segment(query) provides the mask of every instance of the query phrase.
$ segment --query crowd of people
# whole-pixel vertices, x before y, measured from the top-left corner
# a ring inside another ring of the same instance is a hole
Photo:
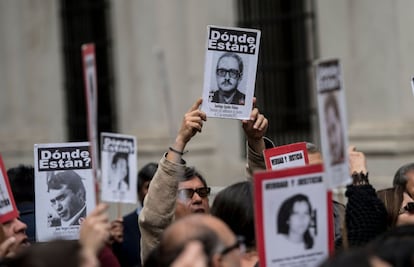
[[[60,218],[51,218],[50,223],[65,225],[80,224],[79,240],[61,240],[39,243],[35,243],[34,169],[28,166],[20,166],[8,169],[8,176],[20,217],[2,223],[0,251],[0,266],[226,266],[260,266],[255,229],[253,175],[256,171],[266,170],[263,149],[274,147],[273,142],[265,137],[269,122],[254,105],[249,119],[241,122],[247,141],[247,166],[246,177],[240,177],[240,182],[228,186],[217,194],[213,203],[208,203],[211,190],[208,184],[208,177],[204,177],[196,168],[188,166],[183,158],[186,147],[193,137],[202,131],[203,125],[207,120],[206,114],[199,109],[203,99],[198,99],[184,115],[175,140],[158,162],[145,165],[138,173],[138,198],[137,209],[121,218],[110,222],[107,212],[108,205],[100,203],[92,212],[86,211],[85,198],[81,190],[75,190],[71,187],[81,188],[82,184],[75,173],[70,175],[54,174],[48,178],[48,190],[55,192],[51,204]],[[319,266],[414,266],[414,182],[414,163],[406,164],[397,170],[391,188],[376,191],[369,182],[365,155],[351,146],[347,152],[352,182],[347,188],[346,195],[348,199],[346,205],[333,201],[335,252]],[[290,240],[294,250],[305,250],[314,247],[312,228],[313,208],[307,196],[298,194],[284,201],[277,217],[277,233],[287,245]],[[323,156],[314,144],[307,143],[309,164],[323,164]],[[129,186],[124,170],[119,176],[116,187]],[[122,163],[123,157],[113,161],[114,168]],[[284,246],[275,246],[274,250],[284,250]],[[82,215],[83,219],[79,220],[77,215]],[[225,69],[224,76],[230,73]]]

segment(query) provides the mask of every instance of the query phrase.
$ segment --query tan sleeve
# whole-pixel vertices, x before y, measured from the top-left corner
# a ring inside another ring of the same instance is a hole
[[[167,160],[164,155],[160,161],[159,166],[150,184],[148,192],[144,200],[144,205],[139,215],[138,222],[141,233],[141,261],[144,262],[144,261],[152,250],[159,244],[162,232],[170,225],[174,218],[177,191],[178,187],[178,177],[183,176],[185,169],[185,164],[177,164]]]
[[[258,171],[262,171],[266,169],[265,161],[264,158],[263,151],[257,152],[259,151],[254,151],[248,144],[246,141],[247,159],[247,165],[246,167],[248,175],[247,179],[252,182],[253,182],[253,176],[254,172]],[[270,148],[274,146],[273,142],[269,139],[265,137],[264,138],[266,148]]]

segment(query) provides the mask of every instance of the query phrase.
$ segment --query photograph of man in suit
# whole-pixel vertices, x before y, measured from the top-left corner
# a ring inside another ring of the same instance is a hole
[[[86,216],[86,191],[81,177],[73,170],[70,170],[57,173],[52,173],[48,178],[47,183],[50,202],[53,209],[60,218],[49,219],[49,226],[53,227],[58,226],[64,226],[79,225]]]
[[[245,105],[245,94],[238,90],[238,86],[243,76],[243,63],[242,59],[238,54],[230,52],[226,52],[218,58],[216,69],[216,78],[217,82],[218,90],[214,91],[210,91],[209,96],[210,102],[227,104],[240,105]]]

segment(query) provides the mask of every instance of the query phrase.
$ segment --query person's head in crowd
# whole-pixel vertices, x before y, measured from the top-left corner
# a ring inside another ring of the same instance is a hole
[[[0,265],[2,267],[51,267],[58,266],[63,267],[82,266],[86,267],[85,265],[81,265],[81,246],[77,241],[59,240],[54,240],[54,241],[39,243],[33,245],[29,248],[16,255],[15,257],[5,259]]]
[[[207,266],[215,266],[213,267],[225,266],[240,267],[240,257],[241,253],[239,249],[242,245],[228,226],[219,219],[213,216],[200,214],[193,214],[180,219],[176,221],[167,228],[163,234],[158,249],[158,255],[162,255],[160,259],[161,264],[158,266],[167,266],[178,257],[188,242],[196,240],[202,243],[207,260]]]
[[[306,142],[306,149],[307,149],[309,165],[318,164],[322,164],[323,162],[322,154],[321,153],[317,146],[315,144],[308,142]]]
[[[7,249],[7,251],[0,251],[0,254],[3,254],[5,256],[14,256],[15,254],[20,252],[30,245],[30,243],[26,234],[27,225],[18,218],[13,218],[2,223],[1,225],[4,236],[3,240],[0,242],[9,242],[9,239],[13,237],[15,239]]]
[[[16,167],[7,170],[7,175],[9,179],[10,184],[16,205],[26,202],[35,202],[34,181],[34,170],[33,166],[20,165]]]
[[[158,163],[151,162],[142,167],[138,174],[137,191],[139,200],[142,205],[144,203],[144,199],[148,191],[149,185],[158,167]]]
[[[399,185],[404,187],[411,196],[414,196],[414,163],[408,163],[403,165],[395,172],[393,183],[394,186]]]
[[[343,132],[339,107],[336,96],[332,93],[327,93],[327,95],[324,102],[324,106],[325,122],[327,130],[327,136],[331,158],[331,166],[343,162],[345,158],[345,148],[343,142]]]
[[[74,170],[62,171],[64,172],[52,173],[48,178],[47,183],[49,196],[51,205],[56,212],[59,216],[62,221],[67,222],[71,220],[74,217],[82,211],[82,216],[85,207],[86,199],[86,191],[82,179]],[[81,222],[72,222],[75,224],[79,224]],[[86,209],[85,214],[86,216]]]
[[[410,224],[398,226],[385,232],[367,245],[367,249],[373,252],[371,253],[389,265],[388,266],[400,267],[407,266],[414,266],[414,225]]]
[[[312,219],[312,209],[311,204],[307,196],[301,194],[297,194],[290,197],[283,202],[278,212],[277,217],[277,233],[285,235],[287,239],[295,243],[303,244],[305,249],[309,249],[313,247],[314,241],[312,236],[310,232],[310,228]]]
[[[29,238],[29,242],[35,242],[35,209],[34,205],[35,201],[34,176],[34,170],[33,166],[23,165],[19,165],[19,166],[8,169],[7,174],[9,179],[10,185],[16,204],[18,210],[20,215],[20,220],[26,224],[27,228],[26,232]]]
[[[110,180],[111,187],[118,190],[128,190],[129,188],[129,170],[128,157],[128,153],[122,152],[116,152],[113,156],[111,161],[112,175],[109,180]]]
[[[252,250],[256,250],[254,219],[253,192],[252,183],[247,181],[246,181],[233,184],[225,188],[218,193],[215,198],[211,208],[211,214],[217,217],[226,223],[237,236],[244,236],[247,251]]]
[[[210,194],[211,188],[207,186],[206,180],[203,177],[195,168],[191,167],[186,167],[184,175],[180,179],[178,187],[178,192],[176,208],[175,213],[176,218],[182,217],[192,213],[209,213],[209,201],[208,197]]]
[[[406,191],[404,187],[398,185],[391,188],[382,189],[377,191],[377,195],[382,201],[387,211],[388,216],[387,221],[387,225],[389,228],[393,228],[396,226],[410,224],[414,224],[414,201]]]
[[[357,249],[345,250],[335,254],[327,259],[318,266],[321,267],[350,267],[348,266],[357,267],[392,267],[389,264],[373,254],[370,250],[363,248],[359,248]]]
[[[240,56],[235,53],[227,52],[220,56],[217,62],[216,71],[216,75],[217,83],[219,90],[226,92],[232,92],[237,89],[239,83],[242,78],[243,74],[243,62]]]

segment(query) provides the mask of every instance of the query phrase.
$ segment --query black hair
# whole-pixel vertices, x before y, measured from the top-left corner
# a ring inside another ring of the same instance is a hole
[[[125,178],[124,176],[122,180],[128,185],[128,189],[129,187],[129,167],[128,157],[129,157],[128,153],[122,152],[117,152],[113,155],[112,159],[111,166],[115,165],[119,160],[124,159],[126,163],[126,173]]]
[[[288,222],[293,211],[294,204],[298,202],[307,202],[309,215],[312,219],[312,209],[311,204],[307,196],[301,194],[297,194],[290,197],[283,202],[281,206],[277,215],[277,233],[284,234],[289,234],[289,226]],[[308,227],[304,234],[303,239],[304,237],[305,248],[308,249],[312,248],[314,243],[313,238],[311,235]]]
[[[86,192],[83,182],[82,184],[82,179],[75,171],[71,170],[61,172],[57,173],[52,173],[49,177],[48,175],[47,184],[48,187],[47,192],[51,189],[57,190],[61,189],[64,185],[67,185],[68,190],[69,189],[75,194],[80,191],[82,197],[85,202],[86,198]]]
[[[231,185],[220,191],[215,198],[211,210],[211,214],[223,220],[237,236],[244,236],[246,247],[251,249],[256,247],[255,237],[254,218],[253,195],[253,190],[251,182],[246,181],[244,182],[239,182]]]
[[[196,167],[186,167],[185,170],[184,175],[181,177],[179,179],[180,182],[183,182],[191,180],[196,177],[197,178],[199,178],[201,182],[202,182],[204,187],[207,187],[207,183],[203,176],[194,168]]]
[[[11,188],[16,204],[23,202],[35,202],[34,175],[34,170],[33,166],[25,165],[18,165],[17,167],[9,168],[7,172]]]
[[[138,173],[137,192],[139,192],[146,181],[151,181],[154,175],[157,170],[158,166],[158,164],[153,162],[151,162],[142,167]]]
[[[371,250],[374,255],[387,262],[393,266],[397,267],[410,266],[414,266],[414,225],[403,225],[394,228],[384,233],[376,239],[367,245],[367,248]]]

